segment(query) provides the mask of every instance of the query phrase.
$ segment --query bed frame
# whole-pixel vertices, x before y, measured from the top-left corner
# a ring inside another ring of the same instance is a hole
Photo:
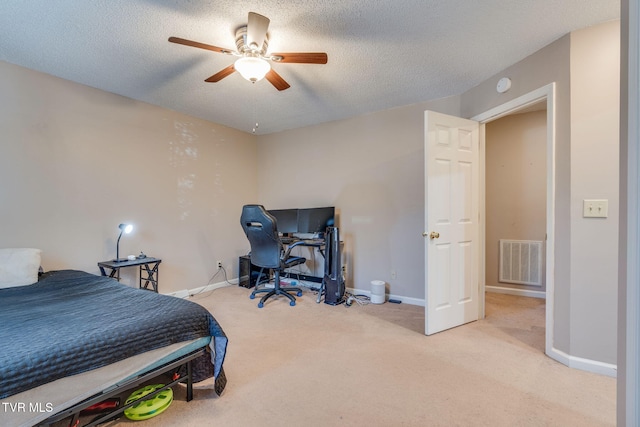
[[[127,409],[133,406],[140,400],[147,400],[179,383],[185,383],[187,389],[186,402],[193,400],[193,386],[192,361],[201,356],[207,352],[205,346],[166,364],[142,374],[129,380],[119,383],[112,387],[66,409],[55,414],[38,424],[38,426],[47,426],[70,417],[69,427],[78,427],[80,424],[80,412],[85,409],[95,404],[132,389],[158,376],[171,371],[175,371],[182,366],[186,367],[186,375],[174,379],[163,387],[128,404],[119,407],[107,413],[100,414],[89,423],[82,426],[85,427],[96,426],[107,421],[117,418]]]

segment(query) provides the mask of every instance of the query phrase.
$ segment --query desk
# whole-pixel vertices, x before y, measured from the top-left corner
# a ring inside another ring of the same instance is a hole
[[[262,269],[252,264],[249,255],[239,256],[239,286],[249,288],[253,288],[257,283],[258,277],[262,272],[262,280],[270,281],[272,274],[270,269]],[[292,245],[318,248],[319,253],[324,257],[325,239],[308,239],[286,238],[281,240],[285,249]],[[319,277],[311,275],[307,275],[300,273],[294,273],[298,279],[317,283],[322,283],[323,277]]]
[[[286,247],[291,246],[302,246],[312,248],[317,248],[319,253],[325,258],[326,239],[307,239],[289,238],[283,241],[283,245]],[[300,280],[318,283],[322,283],[324,278],[324,274],[326,273],[323,268],[322,276],[317,276],[304,274],[300,273],[296,273],[296,277]]]
[[[120,268],[139,266],[140,273],[139,276],[139,288],[142,289],[152,290],[158,293],[158,267],[162,260],[150,257],[145,257],[143,258],[137,258],[134,260],[124,260],[116,262],[112,260],[99,262],[98,263],[102,276],[108,276],[119,281],[120,279]],[[112,270],[107,274],[106,268]],[[152,289],[147,288],[151,283]]]
[[[263,269],[252,264],[250,255],[244,255],[238,258],[238,285],[247,288],[252,288],[256,285],[259,274],[262,270],[262,279],[269,281],[271,278],[271,270],[267,268]],[[316,248],[324,258],[325,239],[300,239],[289,237],[282,239],[282,245],[287,249],[291,246],[304,246],[312,248]],[[310,274],[294,273],[297,279],[309,282],[322,283],[322,277],[316,276]]]

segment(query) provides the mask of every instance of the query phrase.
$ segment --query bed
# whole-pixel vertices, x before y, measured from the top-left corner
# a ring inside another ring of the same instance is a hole
[[[0,289],[0,417],[5,425],[23,425],[46,424],[60,418],[76,414],[85,406],[90,406],[122,387],[139,385],[144,379],[163,372],[174,372],[175,383],[185,382],[188,388],[187,400],[191,400],[191,383],[214,377],[214,389],[219,396],[226,384],[223,366],[228,339],[217,321],[206,309],[191,301],[125,286],[112,279],[74,270],[46,272],[36,283]],[[55,400],[62,390],[68,392],[69,384],[74,384],[74,395]]]

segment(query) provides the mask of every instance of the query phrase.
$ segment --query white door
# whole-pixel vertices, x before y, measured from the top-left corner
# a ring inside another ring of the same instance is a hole
[[[426,270],[425,299],[425,333],[429,335],[473,321],[478,320],[479,294],[478,271],[479,242],[478,211],[479,176],[478,167],[479,124],[473,121],[430,111],[425,111],[425,230],[423,234],[425,239],[425,266]]]

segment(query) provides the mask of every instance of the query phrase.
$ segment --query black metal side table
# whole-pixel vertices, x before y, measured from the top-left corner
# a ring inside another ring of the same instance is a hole
[[[129,267],[139,266],[140,273],[139,276],[139,288],[143,289],[152,290],[158,293],[158,277],[159,273],[158,269],[161,259],[149,257],[145,257],[143,258],[137,258],[134,260],[128,260],[114,261],[114,260],[98,262],[98,266],[100,269],[102,276],[106,276],[120,280],[120,268]],[[111,270],[108,274],[105,268]],[[151,289],[148,286],[151,285]]]

